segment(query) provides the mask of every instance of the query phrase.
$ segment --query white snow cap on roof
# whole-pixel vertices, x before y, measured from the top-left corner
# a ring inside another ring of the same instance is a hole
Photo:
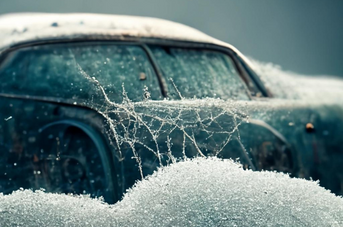
[[[83,35],[125,36],[161,38],[165,39],[204,42],[217,42],[217,40],[193,28],[177,23],[161,19],[134,16],[90,14],[79,13],[69,14],[26,13],[19,13],[0,16],[0,49],[8,45],[23,41],[36,40],[43,40],[49,38],[55,38],[62,37],[71,38]]]
[[[343,226],[343,197],[338,197],[321,187],[316,182],[293,178],[285,174],[273,172],[255,172],[248,170],[243,170],[240,165],[230,160],[221,160],[217,158],[199,158],[174,164],[160,169],[151,176],[139,182],[130,190],[126,194],[122,200],[114,205],[109,205],[97,200],[84,197],[73,197],[65,195],[28,191],[18,191],[10,195],[0,195],[0,226],[250,226]]]

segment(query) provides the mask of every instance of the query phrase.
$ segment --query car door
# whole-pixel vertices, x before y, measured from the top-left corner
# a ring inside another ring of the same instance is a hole
[[[150,45],[150,49],[158,67],[165,80],[168,92],[169,101],[141,104],[137,105],[135,109],[143,114],[148,125],[152,126],[141,138],[145,139],[144,144],[151,146],[142,148],[141,154],[149,154],[147,158],[141,156],[142,170],[146,165],[147,173],[150,166],[158,166],[158,162],[172,162],[174,158],[202,156],[214,156],[239,160],[245,168],[275,170],[293,173],[295,171],[294,158],[291,146],[279,132],[262,120],[250,119],[251,111],[248,107],[255,103],[250,94],[249,86],[239,71],[233,57],[227,53],[213,49],[195,48],[190,48],[174,45],[166,46]],[[153,159],[153,152],[148,150],[159,150],[159,159]],[[155,164],[150,163],[154,160]]]
[[[47,191],[81,194],[89,194],[94,197],[103,196],[107,202],[113,202],[119,199],[126,188],[125,178],[131,168],[123,165],[121,153],[116,150],[117,146],[111,127],[111,110],[116,110],[121,103],[133,102],[150,98],[160,99],[162,95],[157,78],[145,52],[141,46],[137,45],[98,43],[62,43],[21,48],[8,52],[0,66],[0,110],[1,174],[0,190],[5,193],[9,193],[20,188],[37,189],[42,188]]]

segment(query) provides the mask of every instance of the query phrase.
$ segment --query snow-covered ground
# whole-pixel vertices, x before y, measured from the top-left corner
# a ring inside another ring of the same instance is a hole
[[[180,162],[161,168],[151,176],[139,182],[127,192],[121,201],[114,205],[109,205],[101,201],[83,196],[75,196],[46,193],[42,191],[33,192],[28,190],[17,191],[10,195],[0,195],[0,226],[343,226],[343,197],[338,197],[321,187],[317,183],[300,179],[293,179],[283,173],[269,172],[255,172],[248,170],[243,170],[240,165],[230,160],[222,160],[215,158],[197,158]]]

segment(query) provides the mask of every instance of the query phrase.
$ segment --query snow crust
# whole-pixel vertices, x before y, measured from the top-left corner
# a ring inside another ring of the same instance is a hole
[[[145,17],[122,15],[79,13],[60,14],[56,13],[14,13],[0,16],[0,51],[18,43],[36,41],[43,41],[57,39],[63,39],[90,38],[92,37],[113,40],[124,40],[128,37],[141,38],[156,38],[160,39],[208,43],[218,45],[229,48],[235,52],[243,59],[247,61],[246,57],[230,44],[224,42],[214,38],[194,28],[178,23],[162,19]]]
[[[231,160],[222,160],[215,158],[198,158],[180,162],[161,168],[151,176],[139,182],[127,192],[122,200],[114,205],[108,205],[101,201],[83,196],[75,196],[45,193],[41,191],[32,192],[28,190],[17,191],[9,195],[0,195],[0,226],[7,226],[343,226],[343,197],[338,197],[321,187],[317,183],[300,179],[293,179],[283,173],[269,172],[255,172],[248,170],[243,170],[241,166]]]
[[[54,38],[72,38],[96,35],[107,36],[115,36],[122,37],[126,36],[137,37],[146,37],[183,40],[203,42],[213,42],[217,40],[193,28],[175,22],[154,18],[133,16],[97,14],[83,14],[79,13],[69,14],[26,13],[20,14],[11,14],[0,17],[0,49],[8,45],[23,41],[38,40],[42,40]]]
[[[314,100],[317,102],[327,101],[334,102],[341,102],[341,98],[343,95],[343,80],[337,77],[324,75],[320,76],[311,76],[303,75],[289,71],[285,71],[278,65],[271,63],[264,63],[253,59],[249,59],[252,67],[259,76],[262,81],[265,85],[272,93],[274,97],[278,98],[296,100]]]

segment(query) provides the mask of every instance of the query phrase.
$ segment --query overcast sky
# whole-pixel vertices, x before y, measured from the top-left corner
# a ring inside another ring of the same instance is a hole
[[[163,18],[186,24],[196,28],[214,37],[234,45],[243,53],[260,61],[271,62],[281,65],[285,69],[305,74],[318,75],[338,75],[343,77],[343,0],[206,0],[56,0],[0,0],[0,14],[15,12],[85,12],[118,14],[137,15]]]

